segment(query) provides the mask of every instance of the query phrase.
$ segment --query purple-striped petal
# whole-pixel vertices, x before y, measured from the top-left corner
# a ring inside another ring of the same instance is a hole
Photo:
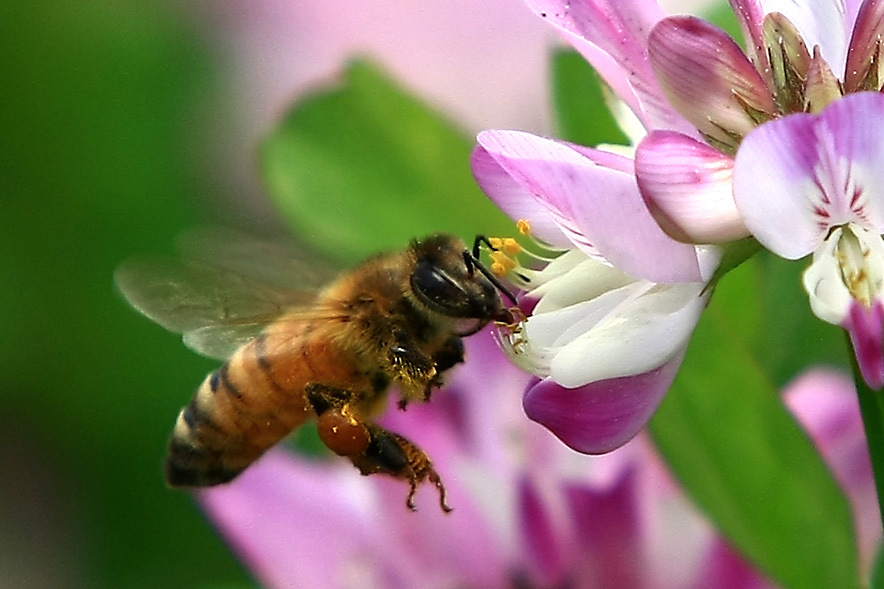
[[[479,134],[479,143],[495,160],[506,171],[529,192],[534,194],[551,210],[556,212],[556,221],[576,245],[592,255],[599,253],[612,264],[633,276],[657,282],[689,282],[701,280],[701,271],[696,250],[691,246],[677,242],[665,234],[655,222],[641,196],[633,174],[602,166],[567,145],[525,133],[509,131],[487,131]],[[594,249],[586,248],[587,241]]]
[[[774,113],[776,108],[769,91],[761,77],[740,48],[726,32],[696,17],[681,16],[662,19],[651,32],[649,43],[650,59],[662,87],[672,104],[702,132],[725,146],[736,147],[734,136],[747,135],[758,123],[747,113],[746,108],[764,113]]]
[[[601,454],[612,451],[629,441],[644,427],[658,407],[673,381],[683,358],[683,352],[657,369],[640,375],[595,382],[581,387],[568,389],[549,379],[544,380],[529,388],[523,400],[524,409],[529,418],[543,425],[570,447],[579,452],[590,454]]]
[[[693,243],[707,243],[726,242],[745,237],[748,233],[734,202],[732,190],[733,160],[707,144],[677,133],[665,131],[651,132],[639,145],[636,154],[636,177],[643,196],[656,220],[667,233],[677,240]]]
[[[621,99],[625,101],[642,122],[646,129],[659,128],[691,133],[693,129],[667,101],[647,60],[647,38],[651,27],[665,15],[655,0],[630,0],[622,2],[603,0],[588,0],[584,2],[571,2],[567,0],[528,0],[529,7],[560,31],[566,40],[589,61]]]
[[[879,90],[884,79],[884,72],[882,72],[882,38],[884,38],[884,0],[865,0],[859,8],[849,45],[844,78],[844,86],[845,92],[854,92],[860,90]]]
[[[830,227],[850,222],[873,229],[878,233],[884,232],[884,185],[879,174],[884,167],[884,136],[871,121],[884,120],[884,95],[869,92],[849,95],[835,102],[819,116],[796,114],[763,125],[744,140],[736,157],[734,173],[734,198],[748,229],[767,248],[785,258],[797,259],[813,251]]]
[[[773,586],[740,555],[738,551],[721,537],[715,537],[704,556],[702,570],[698,573],[694,587],[714,587],[718,589],[767,589]]]

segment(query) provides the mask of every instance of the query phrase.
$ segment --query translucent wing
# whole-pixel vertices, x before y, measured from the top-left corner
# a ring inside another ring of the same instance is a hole
[[[196,352],[212,358],[225,359],[244,343],[258,335],[263,327],[284,313],[310,305],[320,282],[334,276],[334,272],[326,268],[318,269],[306,254],[267,242],[235,236],[214,229],[186,235],[182,248],[187,259],[163,258],[137,258],[124,262],[117,270],[115,277],[117,285],[133,307],[168,330],[183,334],[184,343]],[[299,288],[288,287],[284,284],[299,284]]]
[[[331,281],[342,269],[322,258],[308,248],[288,240],[269,241],[255,238],[239,232],[217,227],[200,227],[185,232],[177,241],[178,249],[184,259],[206,264],[263,284],[287,289],[312,290]]]

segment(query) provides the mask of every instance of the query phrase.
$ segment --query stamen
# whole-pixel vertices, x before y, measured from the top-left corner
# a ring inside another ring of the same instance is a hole
[[[489,256],[492,261],[491,269],[497,276],[502,276],[515,269],[518,265],[517,261],[500,250],[490,252]],[[492,244],[494,240],[492,239]]]
[[[870,308],[882,290],[882,281],[880,276],[876,276],[871,250],[867,243],[848,226],[843,226],[835,250],[843,282],[853,298],[861,302]],[[877,235],[874,239],[881,239]]]

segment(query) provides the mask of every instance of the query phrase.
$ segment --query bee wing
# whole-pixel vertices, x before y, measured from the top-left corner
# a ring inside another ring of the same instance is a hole
[[[181,235],[177,242],[178,250],[184,259],[222,269],[233,274],[256,281],[262,284],[286,289],[313,290],[329,282],[342,270],[304,246],[288,240],[269,241],[255,238],[240,232],[218,227],[199,227],[190,230]]]
[[[317,261],[316,256],[298,248],[260,240],[218,229],[198,229],[185,234],[178,244],[184,258],[136,258],[125,262],[116,270],[115,281],[131,306],[170,331],[182,333],[185,345],[201,354],[212,358],[225,359],[244,343],[258,335],[264,327],[285,312],[293,321],[301,310],[304,317],[315,314],[306,310],[315,298],[316,288],[337,274],[330,265]]]

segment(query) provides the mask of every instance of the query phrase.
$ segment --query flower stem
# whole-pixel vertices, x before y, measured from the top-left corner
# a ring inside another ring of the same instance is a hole
[[[863,377],[853,353],[849,334],[845,332],[848,346],[851,351],[850,356],[855,385],[857,392],[870,456],[872,464],[882,522],[884,527],[884,391],[877,391],[870,388]]]

